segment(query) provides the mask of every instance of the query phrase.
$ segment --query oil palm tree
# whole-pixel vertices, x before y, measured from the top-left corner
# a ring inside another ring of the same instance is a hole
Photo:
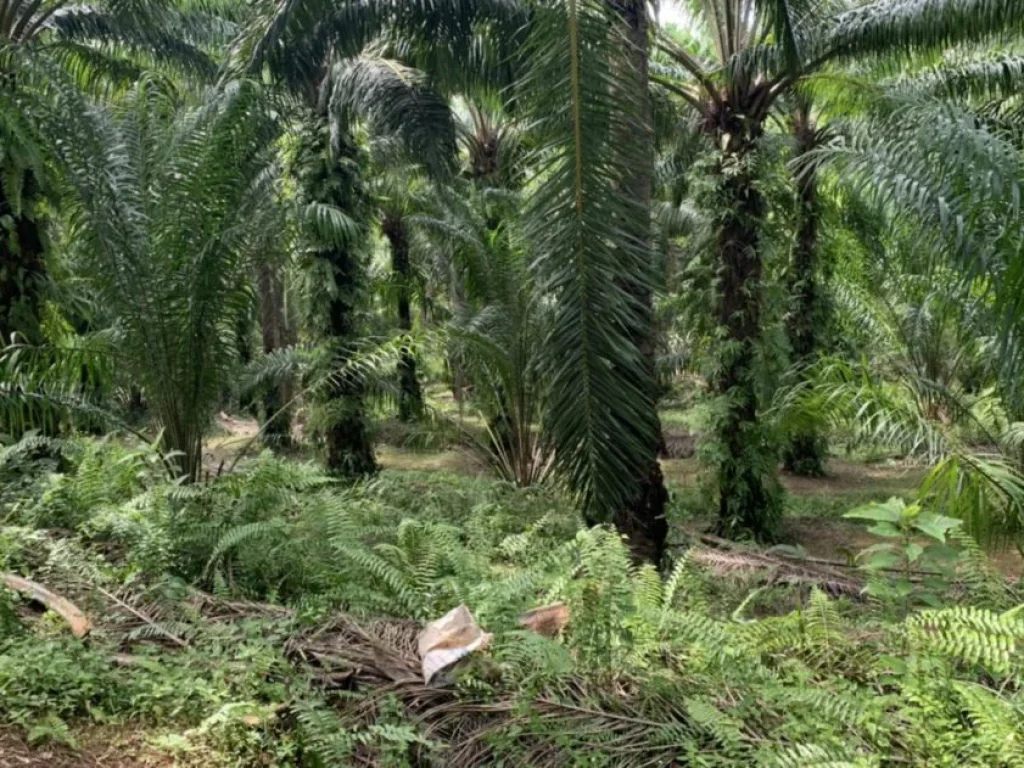
[[[650,242],[650,188],[653,169],[646,70],[648,30],[644,3],[579,0],[542,4],[512,3],[504,0],[346,3],[329,6],[317,0],[276,5],[268,12],[257,40],[243,51],[244,58],[282,71],[284,79],[312,94],[322,82],[324,63],[358,55],[371,38],[389,45],[401,41],[399,60],[427,72],[433,83],[466,85],[467,73],[502,84],[510,83],[517,109],[531,118],[531,195],[523,213],[523,235],[535,257],[535,280],[553,312],[551,330],[545,340],[542,366],[551,393],[542,422],[554,447],[557,468],[576,493],[590,522],[616,521],[641,556],[659,559],[668,527],[662,514],[666,495],[657,462],[658,428],[654,399],[650,301],[653,269]]]
[[[388,247],[390,258],[390,276],[387,295],[393,302],[398,330],[406,336],[413,330],[412,300],[414,295],[416,270],[413,260],[412,237],[409,220],[424,210],[431,191],[430,183],[419,166],[409,161],[400,147],[394,147],[396,142],[385,140],[374,142],[374,162],[377,167],[371,182],[371,194],[378,219],[381,233]],[[398,408],[400,421],[411,421],[423,414],[423,396],[418,376],[416,356],[411,348],[404,347],[398,365]]]
[[[831,165],[843,193],[845,217],[858,206],[870,214],[855,223],[856,239],[878,265],[867,280],[837,274],[832,289],[843,340],[863,338],[871,368],[834,362],[819,371],[819,381],[809,391],[858,439],[899,448],[908,455],[936,462],[919,491],[923,499],[946,514],[964,519],[965,529],[986,546],[1020,545],[1024,513],[1024,476],[1021,471],[1020,374],[1022,369],[1020,295],[1024,273],[1024,233],[1018,221],[1024,166],[1020,136],[1020,105],[1024,96],[1024,69],[1011,44],[1010,50],[961,48],[938,64],[904,71],[861,93],[854,113],[837,122],[836,137],[810,154],[816,165]],[[846,273],[850,265],[842,260],[836,266]],[[884,284],[884,298],[874,294]]]
[[[0,222],[0,345],[6,343],[15,329],[31,339],[38,338],[38,309],[45,276],[44,253],[43,200],[54,185],[51,176],[56,131],[50,126],[62,116],[54,113],[52,95],[55,89],[79,87],[99,92],[122,87],[138,78],[144,65],[171,68],[201,77],[212,75],[216,65],[206,50],[225,34],[231,25],[211,15],[181,12],[161,1],[142,4],[112,0],[87,5],[63,0],[3,0],[0,4],[0,172]]]
[[[447,102],[438,92],[462,76],[451,61],[470,61],[478,14],[472,4],[450,3],[346,2],[334,5],[307,0],[283,5],[260,5],[247,33],[240,38],[234,52],[235,66],[258,72],[267,68],[299,105],[305,122],[317,125],[306,134],[303,200],[307,213],[303,218],[313,225],[306,233],[316,260],[333,283],[326,309],[326,330],[338,353],[337,367],[342,368],[357,332],[356,313],[360,299],[362,260],[372,210],[352,128],[358,121],[369,125],[373,132],[400,137],[410,156],[430,171],[442,171],[455,155],[454,123]],[[327,464],[333,471],[356,475],[375,472],[376,462],[365,419],[359,381],[344,379],[329,393],[323,411],[331,416],[326,427]],[[428,72],[417,70],[410,62],[431,66]]]
[[[643,271],[637,275],[623,274],[621,279],[639,314],[638,321],[631,335],[631,341],[641,356],[649,401],[656,405],[652,407],[655,433],[653,440],[648,436],[642,446],[644,450],[643,465],[636,479],[636,490],[632,498],[615,510],[612,520],[617,529],[629,538],[634,557],[659,564],[663,562],[669,525],[665,515],[668,495],[658,457],[662,447],[661,427],[657,411],[656,347],[653,298],[659,272],[653,246],[652,209],[655,139],[649,81],[649,20],[646,0],[608,0],[609,9],[620,19],[624,63],[623,86],[632,90],[631,111],[627,113],[621,140],[637,142],[633,167],[623,180],[623,189],[636,211],[628,221],[633,230],[625,233],[634,239],[646,261]]]
[[[345,369],[358,339],[360,305],[364,274],[362,263],[366,253],[371,207],[362,172],[366,157],[361,147],[346,132],[333,136],[328,120],[321,116],[311,116],[304,123],[294,175],[299,191],[301,238],[314,315],[313,328],[325,337],[335,368]],[[356,477],[377,472],[377,464],[366,416],[363,383],[358,377],[339,376],[318,391],[315,423],[322,436],[327,467],[333,474]]]
[[[651,239],[652,130],[647,80],[647,20],[645,4],[569,0],[535,7],[517,96],[524,113],[533,118],[529,167],[537,180],[530,186],[523,230],[535,258],[536,280],[553,310],[542,356],[547,395],[543,424],[555,449],[555,466],[579,497],[587,520],[613,523],[628,536],[635,556],[660,560],[668,528],[663,515],[665,492],[657,461],[659,434],[655,398],[650,298],[655,283]]]
[[[270,149],[277,130],[258,88],[241,82],[207,95],[200,107],[182,110],[156,82],[144,78],[119,103],[112,114],[77,103],[64,105],[66,136],[57,146],[64,182],[62,197],[70,218],[77,268],[113,320],[105,353],[142,391],[161,429],[160,443],[174,472],[190,482],[200,478],[203,434],[226,382],[235,371],[234,333],[239,316],[250,313],[251,274],[258,260],[281,230],[274,194],[275,177]]]
[[[544,427],[546,384],[543,374],[543,351],[551,314],[529,268],[533,257],[521,233],[522,221],[516,214],[522,203],[515,191],[479,187],[470,179],[456,179],[449,188],[440,187],[424,212],[409,218],[416,249],[428,273],[438,274],[440,281],[457,283],[463,288],[444,327],[447,355],[471,389],[473,401],[484,420],[483,434],[463,429],[469,446],[498,476],[521,487],[540,482],[549,475],[554,455]]]
[[[819,239],[822,211],[819,189],[818,169],[812,164],[799,162],[827,140],[826,132],[817,125],[811,102],[804,94],[793,93],[794,106],[790,118],[795,158],[799,168],[796,178],[798,213],[796,240],[790,266],[788,290],[791,303],[786,324],[792,363],[802,369],[807,369],[821,352],[821,341],[828,326],[827,302],[820,272],[822,268]],[[807,425],[790,435],[782,453],[785,469],[795,474],[811,477],[824,476],[828,449],[827,440],[813,425]]]
[[[762,314],[763,249],[760,240],[760,224],[768,212],[756,176],[758,151],[771,112],[805,80],[831,66],[864,57],[904,58],[920,51],[942,50],[956,43],[980,40],[1020,27],[1024,3],[1019,0],[928,0],[907,4],[885,0],[849,9],[765,0],[702,0],[695,9],[694,19],[713,43],[710,57],[665,40],[663,46],[677,69],[660,71],[653,78],[689,106],[719,158],[714,170],[717,180],[712,209],[717,212],[717,319],[723,341],[714,387],[721,400],[715,431],[720,448],[717,459],[720,534],[772,539],[780,508],[774,488],[777,463],[774,445],[762,429],[756,373]]]
[[[897,77],[887,76],[891,68],[881,67],[881,81],[869,62],[856,80],[838,72],[843,87],[836,88],[829,75],[790,95],[792,106],[790,123],[795,147],[794,165],[801,210],[790,275],[791,306],[786,327],[795,361],[805,372],[820,352],[822,333],[830,324],[830,309],[825,282],[828,265],[822,260],[820,231],[830,203],[819,195],[818,187],[822,177],[821,156],[829,154],[828,143],[843,143],[841,132],[851,117],[878,125],[877,136],[900,135],[900,119],[883,129],[879,116],[907,110],[934,109],[939,103],[973,105],[980,125],[1008,137],[1019,134],[1013,124],[1024,95],[1024,59],[1019,55],[1020,42],[1014,43],[1011,35],[1008,45],[992,47],[991,43],[960,48],[938,65],[904,66]],[[783,453],[786,469],[797,474],[822,474],[827,443],[810,424],[791,435]],[[896,166],[876,165],[872,171],[880,182],[891,171],[886,187],[906,181],[910,168],[904,160]],[[936,124],[954,120],[972,119],[966,112],[957,117],[948,113],[934,115]],[[874,223],[887,221],[888,212],[875,210]],[[866,149],[863,132],[855,139]],[[919,101],[924,97],[936,101],[927,105]],[[947,157],[947,169],[956,162]],[[937,253],[949,250],[937,244]],[[1011,168],[999,162],[1005,172]]]

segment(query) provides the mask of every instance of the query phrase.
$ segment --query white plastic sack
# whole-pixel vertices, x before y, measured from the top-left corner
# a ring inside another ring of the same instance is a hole
[[[420,634],[418,640],[418,649],[422,662],[422,672],[425,683],[429,683],[437,673],[447,668],[471,653],[487,646],[493,638],[491,634],[483,632],[465,605],[460,605],[441,618],[429,623]]]

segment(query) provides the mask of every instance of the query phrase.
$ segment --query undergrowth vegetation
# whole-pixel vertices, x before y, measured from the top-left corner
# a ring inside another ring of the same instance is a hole
[[[315,466],[262,454],[209,484],[184,486],[169,482],[155,450],[113,439],[59,442],[30,437],[1,453],[0,569],[32,576],[77,600],[97,623],[87,642],[71,638],[54,613],[35,618],[13,592],[0,592],[0,714],[25,728],[28,738],[75,742],[75,732],[91,722],[139,722],[159,731],[156,746],[184,758],[206,749],[211,765],[504,765],[916,766],[1024,764],[1024,702],[1019,691],[1024,631],[1023,596],[996,573],[970,538],[956,534],[957,575],[945,585],[940,609],[918,609],[880,589],[834,599],[823,584],[756,583],[739,575],[724,577],[683,546],[665,577],[650,565],[636,566],[619,536],[606,527],[584,528],[575,509],[550,487],[525,489],[441,473],[389,472],[356,487],[342,487]],[[462,604],[468,605],[494,642],[430,686],[408,675],[382,686],[330,681],[321,655],[295,653],[344,614],[384,648],[388,638]],[[555,637],[540,636],[518,625],[521,612],[559,600],[568,608],[569,622]],[[889,584],[930,591],[916,571],[900,572]],[[212,618],[205,604],[236,612],[231,621]]]
[[[68,0],[0,0],[0,765],[87,764],[325,768],[771,766],[777,768],[1024,766],[1024,591],[1019,582],[1024,542],[1024,0]],[[157,755],[90,754],[116,730]]]

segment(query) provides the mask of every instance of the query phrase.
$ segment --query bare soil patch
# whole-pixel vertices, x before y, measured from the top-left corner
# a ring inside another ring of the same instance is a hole
[[[21,730],[3,725],[0,729],[0,768],[172,768],[177,764],[172,757],[153,748],[146,743],[146,733],[126,727],[110,727],[96,728],[76,735],[81,749],[75,750],[62,745],[50,744],[29,746]]]

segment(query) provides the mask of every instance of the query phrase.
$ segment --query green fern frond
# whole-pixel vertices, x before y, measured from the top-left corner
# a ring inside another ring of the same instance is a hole
[[[815,745],[802,744],[789,747],[783,747],[776,753],[774,749],[766,757],[763,764],[772,768],[863,768],[867,764],[857,761],[851,761],[845,755],[823,747]]]
[[[999,765],[1014,766],[1024,765],[1024,716],[1019,707],[996,692],[977,684],[957,682],[953,684],[965,708],[973,729],[975,748]]]
[[[907,619],[906,624],[910,639],[917,647],[943,655],[952,660],[961,661],[986,667],[994,673],[1007,673],[1019,656],[1021,643],[1024,639],[1024,623],[1016,609],[1002,613],[972,606],[955,606],[943,609],[923,611]]]

